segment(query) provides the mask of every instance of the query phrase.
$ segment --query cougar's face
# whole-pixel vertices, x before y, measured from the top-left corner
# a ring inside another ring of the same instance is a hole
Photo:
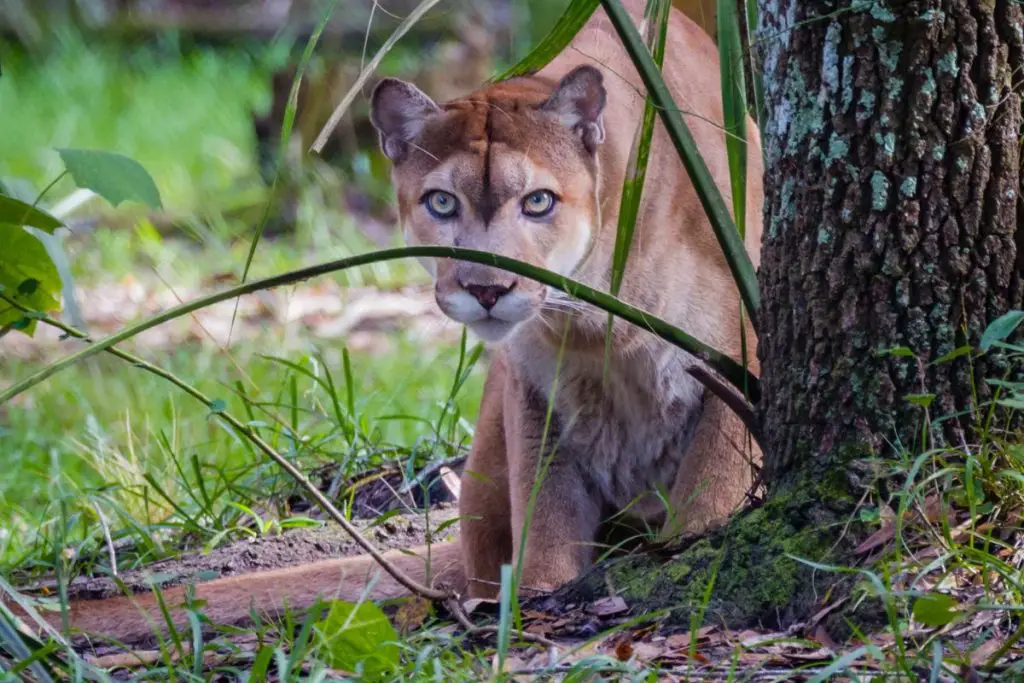
[[[409,84],[389,78],[374,91],[372,115],[385,153],[391,158],[402,230],[409,245],[453,246],[499,254],[566,275],[573,273],[585,256],[597,227],[595,150],[603,135],[599,116],[605,98],[599,71],[584,66],[565,77],[553,90],[537,80],[521,80],[499,84],[440,107]],[[544,310],[552,294],[545,285],[490,265],[446,258],[421,259],[434,278],[437,304],[449,318],[467,325],[485,341],[497,341]]]

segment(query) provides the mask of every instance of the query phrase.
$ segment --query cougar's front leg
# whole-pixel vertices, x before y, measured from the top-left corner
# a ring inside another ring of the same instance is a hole
[[[670,496],[672,508],[662,531],[663,538],[682,533],[701,533],[722,522],[745,501],[745,497],[753,482],[753,466],[761,463],[761,451],[747,433],[744,424],[724,403],[710,392],[706,392],[704,408],[689,449],[682,459]]]
[[[499,354],[492,362],[484,388],[478,420],[470,453],[463,471],[459,501],[460,519],[460,539],[468,583],[467,592],[472,597],[491,598],[499,594],[500,566],[511,562],[512,548],[509,491],[509,475],[504,423],[504,403],[507,370],[504,362]]]
[[[551,590],[579,576],[593,561],[595,536],[600,522],[600,506],[595,496],[588,492],[580,468],[584,463],[560,441],[555,425],[548,425],[548,435],[544,436],[547,408],[545,399],[535,392],[525,391],[521,384],[512,380],[506,392],[506,413],[505,420],[509,461],[512,533],[515,560],[523,553],[523,570],[520,586],[521,592],[527,594],[533,589]],[[536,487],[536,494],[528,524],[524,530],[532,494]]]

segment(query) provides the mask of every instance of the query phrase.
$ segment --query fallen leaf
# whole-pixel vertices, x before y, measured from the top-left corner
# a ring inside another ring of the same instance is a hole
[[[622,613],[628,611],[628,607],[625,601],[619,596],[611,596],[594,601],[589,607],[587,611],[595,616],[606,617]]]
[[[421,627],[429,614],[431,605],[430,601],[420,596],[413,596],[400,606],[395,615],[395,621],[398,631],[403,635],[408,635]]]
[[[675,634],[668,637],[665,642],[666,647],[672,650],[684,649],[688,648],[691,640],[692,632],[685,632],[683,633]],[[698,642],[705,639],[711,633],[717,629],[717,626],[705,626],[698,630],[696,634]]]
[[[628,636],[622,638],[617,641],[614,648],[614,652],[617,659],[624,662],[629,660],[632,656],[634,651],[630,638]]]
[[[633,655],[637,661],[643,663],[650,662],[661,657],[664,653],[664,649],[652,643],[646,642],[640,642],[632,644]]]

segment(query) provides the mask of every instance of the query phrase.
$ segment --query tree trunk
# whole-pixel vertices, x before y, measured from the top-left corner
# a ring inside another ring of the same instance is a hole
[[[767,43],[763,57],[766,107],[766,228],[760,282],[765,302],[762,319],[763,409],[768,481],[778,481],[800,459],[827,455],[846,444],[866,444],[879,453],[890,443],[916,446],[927,398],[908,403],[906,395],[934,394],[930,417],[962,414],[937,435],[957,445],[971,436],[976,401],[989,398],[984,378],[1000,377],[1006,367],[998,355],[928,364],[966,344],[976,345],[990,320],[1022,305],[1021,192],[1021,75],[1024,71],[1022,6],[1013,0],[940,0],[876,3],[864,11],[833,15],[843,2],[762,1],[762,32],[781,37]],[[877,353],[895,347],[908,347],[916,357]]]
[[[703,604],[704,589],[713,577],[715,586],[706,614],[737,627],[757,623],[777,626],[808,617],[840,575],[814,570],[791,556],[832,564],[849,563],[859,529],[849,521],[866,484],[864,456],[891,457],[894,444],[921,450],[920,431],[927,418],[956,415],[928,436],[956,444],[972,439],[976,402],[990,398],[984,379],[1003,376],[1008,364],[998,353],[933,363],[966,344],[975,346],[988,323],[1009,310],[1024,307],[1024,242],[1021,159],[1024,14],[1015,0],[879,0],[852,4],[845,0],[760,0],[759,55],[765,86],[765,230],[760,277],[763,303],[760,338],[767,503],[737,516],[722,529],[679,549],[667,560],[637,555],[600,568],[567,591],[585,600],[612,590],[642,610],[672,606],[684,624]]]

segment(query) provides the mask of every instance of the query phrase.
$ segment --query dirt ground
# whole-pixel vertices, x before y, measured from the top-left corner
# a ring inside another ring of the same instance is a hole
[[[220,546],[208,554],[191,553],[153,563],[141,569],[123,572],[119,578],[134,591],[148,591],[150,583],[155,577],[163,588],[194,580],[198,582],[229,576],[311,563],[316,561],[359,554],[363,552],[341,527],[332,523],[320,528],[288,530],[280,534],[238,541]],[[368,520],[355,520],[365,537],[381,549],[393,549],[417,546],[426,542],[427,519],[424,514],[394,515],[377,526]],[[68,586],[69,599],[100,599],[123,594],[112,578],[104,577],[77,577]],[[449,502],[429,511],[429,525],[432,530],[457,516],[457,507]],[[451,536],[458,525],[451,525],[442,532],[443,537]]]

